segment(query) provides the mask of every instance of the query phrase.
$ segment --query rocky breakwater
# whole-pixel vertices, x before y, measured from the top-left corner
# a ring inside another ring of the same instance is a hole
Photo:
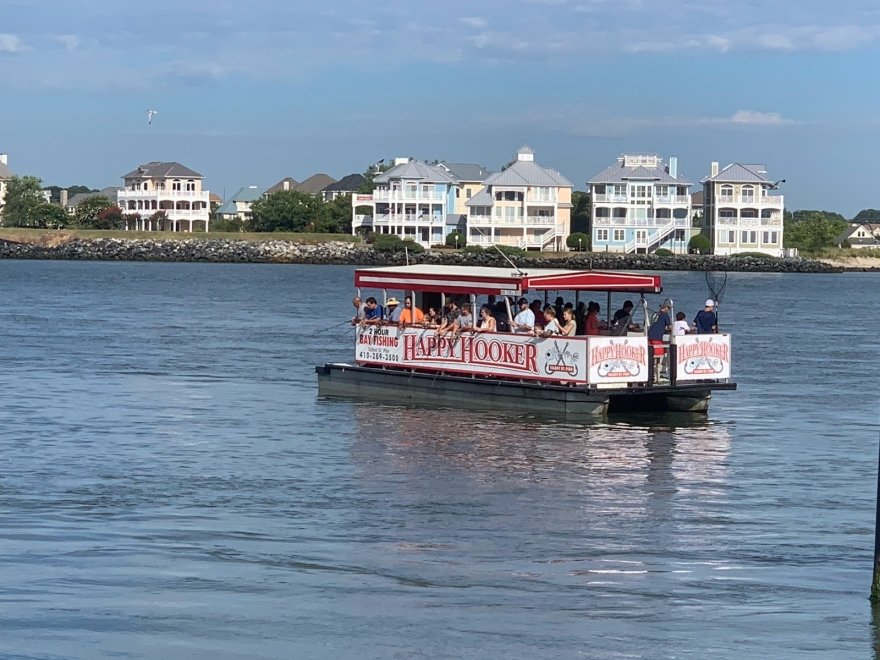
[[[74,238],[61,242],[45,245],[0,240],[0,259],[35,259],[186,262],[390,265],[406,263],[407,255],[403,252],[378,252],[368,245],[341,241],[318,243],[299,243],[279,240],[255,241],[217,239],[161,239]],[[512,260],[521,268],[558,268],[612,270],[659,270],[821,273],[842,272],[844,268],[819,261],[798,258],[784,259],[749,257],[725,257],[692,255],[668,257],[640,254],[570,253],[560,258],[538,258],[527,256],[512,256]],[[498,252],[462,252],[430,249],[422,254],[409,254],[409,262],[454,265],[510,266]]]

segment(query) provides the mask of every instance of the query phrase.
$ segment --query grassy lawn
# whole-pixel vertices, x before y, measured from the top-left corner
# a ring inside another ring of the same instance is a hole
[[[332,241],[360,242],[360,238],[345,234],[326,234],[283,232],[262,233],[214,232],[207,233],[201,232],[190,233],[117,231],[111,230],[88,230],[70,229],[60,230],[17,228],[0,228],[0,239],[44,245],[58,244],[78,238],[90,239],[99,238],[170,240],[237,240],[255,242],[280,241],[289,241],[299,243],[320,243]]]

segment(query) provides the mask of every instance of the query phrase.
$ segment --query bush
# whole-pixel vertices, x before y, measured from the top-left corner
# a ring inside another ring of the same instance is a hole
[[[401,251],[403,248],[403,242],[399,236],[392,234],[379,234],[374,237],[372,245],[374,250],[387,253]]]
[[[460,251],[464,254],[483,254],[485,251],[481,246],[477,245],[469,245],[464,248]]]
[[[653,253],[657,256],[666,257],[671,257],[675,255],[671,250],[664,248],[659,248]]]
[[[573,233],[568,236],[566,243],[567,247],[574,250],[583,250],[590,251],[590,236],[584,233]]]
[[[404,239],[400,244],[399,248],[408,250],[410,254],[419,254],[424,252],[424,247],[412,239]]]
[[[688,246],[691,251],[701,254],[710,254],[711,250],[711,243],[708,237],[702,234],[695,234],[690,240]]]
[[[452,232],[445,237],[445,245],[448,247],[457,247],[462,248],[467,245],[466,237],[459,232]]]
[[[508,256],[523,256],[527,253],[524,249],[517,246],[507,245],[496,245],[497,248],[503,253]],[[497,252],[496,248],[492,248],[492,252]]]
[[[242,232],[246,230],[246,223],[242,220],[236,217],[231,219],[221,219],[215,220],[210,223],[210,227],[211,231],[220,232]]]
[[[756,252],[742,252],[740,253],[732,254],[730,258],[743,258],[766,259],[775,259],[776,257],[764,253]]]
[[[377,237],[382,235],[372,231],[368,231],[364,236],[365,243],[369,244],[373,244]]]

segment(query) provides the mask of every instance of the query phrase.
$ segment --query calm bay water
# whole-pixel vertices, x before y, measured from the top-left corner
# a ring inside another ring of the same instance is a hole
[[[2,362],[0,373],[0,656],[14,658],[493,658],[526,657],[619,658],[872,658],[880,635],[867,599],[871,571],[877,455],[880,275],[730,274],[720,322],[734,334],[734,374],[742,389],[714,397],[709,418],[611,418],[586,425],[504,415],[317,400],[314,364],[351,358],[351,329],[332,326],[351,315],[351,267],[18,262],[0,262]],[[691,318],[707,295],[703,274],[669,273],[665,290]]]

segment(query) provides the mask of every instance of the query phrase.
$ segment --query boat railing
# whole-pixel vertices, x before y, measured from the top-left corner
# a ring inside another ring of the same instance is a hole
[[[597,388],[671,386],[699,381],[719,381],[730,379],[730,334],[675,336],[666,344],[661,369],[666,375],[655,373],[655,363],[645,334],[617,336],[566,336],[536,337],[528,334],[463,332],[440,335],[435,328],[386,324],[358,326],[356,334],[356,360],[358,364],[453,374],[512,379],[562,385],[593,387]]]

